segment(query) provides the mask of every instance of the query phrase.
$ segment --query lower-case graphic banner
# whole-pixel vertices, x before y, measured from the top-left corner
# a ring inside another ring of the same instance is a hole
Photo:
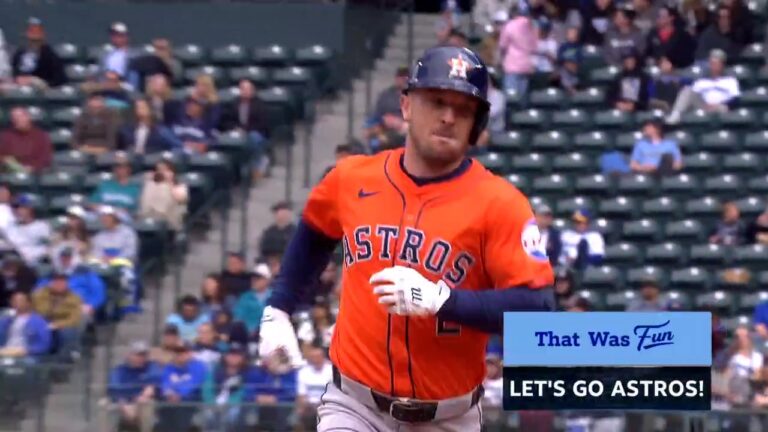
[[[504,410],[709,410],[711,406],[710,394],[711,368],[696,367],[504,367]]]

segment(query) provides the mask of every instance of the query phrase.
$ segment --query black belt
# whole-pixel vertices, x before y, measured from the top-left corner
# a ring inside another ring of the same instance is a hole
[[[370,391],[374,402],[380,411],[385,412],[395,419],[402,422],[413,423],[429,422],[434,420],[437,412],[438,402],[425,402],[404,400],[384,395],[373,390]],[[482,385],[473,390],[470,408],[475,406],[479,402],[483,395],[484,391]],[[333,365],[333,382],[336,387],[342,390],[341,374],[337,368]]]

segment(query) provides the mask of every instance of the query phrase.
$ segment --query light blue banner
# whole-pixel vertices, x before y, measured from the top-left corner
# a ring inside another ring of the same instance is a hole
[[[706,312],[505,312],[504,317],[504,366],[711,366],[711,313]]]

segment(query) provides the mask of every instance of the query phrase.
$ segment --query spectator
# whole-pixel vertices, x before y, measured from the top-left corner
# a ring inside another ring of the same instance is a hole
[[[572,217],[573,225],[571,229],[564,230],[561,235],[562,248],[561,263],[565,264],[580,270],[585,268],[589,265],[599,265],[602,261],[605,249],[603,236],[600,233],[590,228],[590,223],[591,215],[585,208],[575,211]]]
[[[747,242],[759,244],[768,245],[768,208],[766,208],[749,226],[746,234]]]
[[[581,11],[583,20],[580,41],[584,44],[600,46],[604,44],[605,35],[609,27],[611,17],[616,9],[613,0],[595,0],[595,1],[582,3]]]
[[[45,32],[41,21],[36,18],[29,18],[26,32],[27,46],[21,47],[14,53],[12,61],[13,75],[17,84],[31,86],[40,89],[59,86],[66,82],[66,77],[64,69],[64,64],[57,54],[45,41]]]
[[[51,336],[48,324],[43,317],[32,309],[28,292],[16,291],[11,298],[12,314],[7,314],[0,318],[0,357],[23,358],[29,361],[33,361],[48,354],[50,350]]]
[[[188,186],[178,180],[175,167],[170,160],[161,160],[156,164],[154,172],[145,176],[140,202],[139,215],[143,217],[150,217],[166,222],[172,231],[178,232],[183,229],[189,195]]]
[[[155,430],[170,431],[187,431],[191,426],[196,410],[194,406],[178,404],[202,401],[202,388],[208,373],[206,365],[202,362],[193,358],[190,345],[184,342],[176,347],[173,362],[165,366],[162,376],[159,394],[159,399],[167,404],[157,408],[158,423]]]
[[[698,38],[710,24],[712,19],[712,15],[705,0],[682,0],[681,13],[686,22],[687,31]]]
[[[730,9],[731,27],[734,31],[734,41],[740,46],[746,46],[754,41],[754,19],[751,12],[743,0],[723,0],[722,4]]]
[[[358,143],[354,143],[342,144],[338,144],[335,149],[334,153],[335,157],[335,164],[328,167],[325,170],[322,177],[324,178],[335,166],[339,162],[344,159],[350,156],[361,154],[365,154],[364,149]]]
[[[495,76],[490,77],[488,91],[488,99],[490,106],[488,124],[486,129],[478,142],[478,146],[484,145],[488,143],[489,133],[505,132],[506,128],[506,98],[504,94],[499,88],[499,81]]]
[[[150,360],[155,362],[162,366],[164,366],[172,362],[175,355],[176,349],[182,342],[178,327],[172,324],[166,324],[162,332],[160,345],[151,349],[149,354]]]
[[[633,0],[632,4],[636,14],[635,25],[646,35],[650,34],[655,26],[660,6],[663,2],[656,2],[653,0]]]
[[[202,312],[210,316],[222,310],[227,310],[231,309],[235,302],[236,298],[235,296],[228,296],[224,294],[224,291],[220,281],[219,275],[212,273],[207,275],[202,284],[201,291],[201,304]]]
[[[141,55],[137,55],[131,59],[128,67],[130,75],[135,77],[135,82],[137,85],[136,90],[142,92],[145,90],[145,85],[149,77],[156,75],[164,75],[170,82],[174,76],[170,62],[166,61],[169,53],[170,45],[166,39],[157,39],[152,42],[152,51]]]
[[[332,260],[329,262],[321,273],[310,292],[314,293],[316,302],[327,301],[333,294],[335,289],[338,284],[338,264]],[[268,267],[262,270],[264,271],[268,270]]]
[[[501,53],[504,78],[503,86],[505,91],[515,91],[521,96],[527,94],[529,76],[533,73],[533,55],[536,50],[537,41],[532,21],[526,14],[516,11],[502,29],[499,41],[499,48]]]
[[[552,209],[547,205],[543,204],[536,207],[535,212],[536,221],[541,235],[541,242],[545,245],[548,258],[553,266],[557,263],[562,251],[561,236],[560,230],[553,226],[553,216]]]
[[[11,127],[0,133],[0,156],[5,171],[14,172],[28,172],[39,173],[51,166],[53,154],[53,146],[47,132],[35,126],[27,109],[22,107],[15,107],[10,111]]]
[[[186,295],[179,300],[177,304],[177,312],[170,315],[166,320],[166,325],[174,325],[178,330],[181,341],[193,343],[198,334],[198,330],[201,325],[210,322],[210,316],[202,312],[200,302],[195,296],[190,295]]]
[[[201,154],[206,152],[213,141],[212,129],[204,116],[204,104],[195,98],[188,98],[184,105],[184,112],[172,126],[172,130],[176,138],[185,152],[191,154]]]
[[[644,123],[642,131],[644,136],[638,141],[634,145],[630,161],[630,167],[634,172],[643,173],[653,173],[668,174],[682,169],[682,157],[680,149],[676,142],[671,139],[665,138],[664,130],[664,126],[660,120],[654,119],[650,119]]]
[[[500,60],[498,55],[499,51],[498,45],[501,31],[509,17],[507,10],[500,10],[493,14],[493,22],[485,27],[487,34],[480,43],[480,46],[477,51],[480,57],[487,66],[495,66],[499,64]]]
[[[7,239],[16,251],[23,257],[24,261],[31,265],[35,265],[46,257],[51,233],[50,225],[45,220],[36,220],[35,211],[30,197],[26,195],[17,196],[15,203],[15,208],[16,221],[8,227],[5,234]]]
[[[717,21],[709,25],[699,38],[696,50],[696,60],[705,62],[712,50],[717,49],[723,51],[729,59],[737,58],[743,47],[735,41],[735,35],[732,27],[731,10],[726,6],[721,4],[717,9],[716,15]]]
[[[669,112],[677,99],[679,93],[685,86],[689,84],[688,80],[681,76],[666,56],[658,59],[659,73],[652,78],[649,90],[649,107],[655,109],[660,109],[665,112]]]
[[[762,369],[764,360],[762,354],[753,348],[752,340],[746,327],[741,327],[736,330],[734,346],[735,352],[728,363],[728,368],[726,373],[729,380],[729,386],[731,401],[734,406],[739,406],[744,407],[750,404],[752,397],[751,380],[759,378],[759,373]]]
[[[129,45],[128,27],[123,22],[114,22],[109,29],[109,34],[111,49],[106,52],[99,61],[100,70],[104,74],[109,71],[114,71],[123,79],[131,82],[135,89],[139,87],[136,79],[129,79],[128,75],[130,62],[135,55]]]
[[[152,46],[154,50],[154,54],[164,62],[171,73],[171,75],[167,77],[169,81],[182,77],[183,71],[183,66],[180,60],[174,57],[171,42],[167,39],[160,38],[152,40]]]
[[[203,107],[203,118],[207,128],[211,129],[220,123],[221,113],[221,108],[218,93],[212,75],[202,74],[196,77],[194,86],[191,89],[189,97],[201,103]]]
[[[123,126],[119,132],[117,140],[117,148],[123,151],[138,154],[151,154],[173,150],[176,141],[171,131],[162,125],[156,123],[152,111],[152,107],[147,99],[140,98],[135,101],[133,113],[134,117],[132,122]]]
[[[136,429],[143,431],[151,430],[151,413],[147,406],[153,402],[156,392],[160,385],[162,374],[161,366],[151,360],[149,356],[149,348],[144,341],[136,341],[131,344],[130,351],[124,363],[116,367],[110,372],[108,393],[112,403],[116,404],[119,409],[119,418],[117,430]]]
[[[12,195],[8,185],[0,183],[0,233],[5,232],[9,226],[15,222],[15,217],[12,205]]]
[[[709,238],[709,242],[713,244],[718,244],[730,246],[740,245],[744,243],[746,236],[746,227],[743,221],[740,220],[740,211],[734,202],[725,202],[722,207],[722,214],[721,219],[718,223],[714,231]]]
[[[163,75],[154,75],[149,77],[146,89],[146,98],[150,106],[152,114],[152,118],[167,126],[174,124],[179,118],[182,113],[181,103],[172,99],[172,90],[168,78]]]
[[[644,33],[633,23],[635,14],[633,10],[624,7],[616,8],[613,14],[613,24],[606,33],[602,51],[604,57],[607,63],[614,65],[619,65],[623,63],[623,59],[622,54],[628,51],[639,53],[643,53],[647,50],[645,46],[646,40]],[[637,68],[642,68],[643,64],[640,60]]]
[[[63,248],[53,261],[53,266],[56,272],[68,276],[67,280],[70,290],[80,297],[83,303],[82,308],[82,314],[85,319],[89,321],[93,319],[97,311],[99,311],[106,302],[106,287],[104,282],[100,276],[89,267],[81,262],[79,256],[75,254],[74,250],[70,248]],[[50,284],[50,279],[43,279],[38,282],[38,287],[43,287]]]
[[[466,34],[455,28],[449,32],[448,37],[444,45],[458,47],[469,48],[469,41]]]
[[[484,393],[482,404],[483,409],[489,408],[493,411],[502,409],[503,402],[502,395],[504,394],[503,389],[503,371],[502,360],[500,354],[490,350],[486,355],[486,377],[483,383],[483,387],[487,390]]]
[[[0,309],[4,309],[11,306],[11,299],[15,293],[20,292],[29,294],[36,285],[37,277],[34,270],[24,263],[18,255],[12,254],[8,254],[2,260],[0,264]]]
[[[393,85],[382,91],[378,96],[372,116],[367,120],[367,127],[364,136],[372,150],[376,151],[399,146],[404,142],[407,124],[403,119],[400,104],[400,99],[402,92],[407,86],[409,75],[409,67],[399,67],[396,72]]]
[[[239,95],[238,99],[224,106],[219,128],[224,131],[237,130],[247,134],[253,157],[253,177],[257,179],[266,173],[269,161],[266,151],[266,139],[268,135],[268,128],[265,107],[263,103],[256,95],[254,84],[245,78],[239,81]]]
[[[535,52],[533,54],[533,61],[535,72],[546,74],[551,74],[555,72],[559,43],[552,33],[552,23],[547,19],[539,19],[535,27],[537,40]]]
[[[88,95],[98,95],[103,97],[105,106],[120,113],[129,108],[132,102],[132,95],[134,88],[129,84],[121,80],[121,76],[115,71],[105,71],[103,78],[99,81],[88,81],[82,84],[81,88],[84,93]]]
[[[579,33],[579,28],[572,26],[567,29],[566,36],[566,42],[560,45],[558,52],[558,69],[556,74],[553,78],[554,82],[570,94],[574,94],[581,87],[581,78],[582,46],[578,41]]]
[[[9,60],[8,52],[6,48],[5,38],[1,28],[0,31],[0,85],[10,81],[12,77],[12,70],[10,65]]]
[[[252,274],[251,283],[251,289],[240,296],[236,303],[233,311],[234,315],[234,319],[243,323],[251,335],[257,334],[260,324],[263,311],[266,306],[266,302],[271,294],[270,284],[272,276],[268,266],[263,263],[256,265]]]
[[[587,312],[592,310],[592,306],[590,302],[586,298],[576,295],[574,295],[571,299],[567,308],[566,307],[566,312]]]
[[[644,281],[643,281],[640,287],[640,298],[632,299],[628,304],[626,310],[632,312],[641,312],[664,311],[669,309],[665,301],[662,300],[659,295],[659,286],[657,281],[653,279],[649,279]]]
[[[66,221],[54,234],[51,241],[50,256],[52,261],[65,249],[69,249],[73,250],[75,255],[80,262],[85,262],[90,255],[90,239],[85,220],[87,216],[85,209],[80,206],[72,206],[67,209],[66,216]]]
[[[323,348],[317,345],[313,345],[307,352],[307,364],[299,369],[297,375],[297,386],[296,413],[300,420],[307,430],[311,430],[317,424],[316,415],[316,409],[320,404],[327,385],[332,381],[332,365],[325,355]]]
[[[726,112],[735,106],[740,95],[739,82],[735,77],[724,75],[725,70],[726,56],[724,52],[716,49],[711,52],[709,58],[709,75],[696,79],[691,87],[687,87],[680,91],[667,121],[671,124],[677,124],[682,114],[690,108],[702,109],[708,112]]]
[[[219,278],[222,286],[222,290],[225,297],[233,297],[238,298],[244,293],[250,290],[251,284],[251,274],[246,270],[245,257],[242,253],[236,252],[231,252],[227,254],[226,267],[222,272]]]
[[[107,206],[103,206],[100,210],[100,219],[102,227],[92,239],[92,253],[95,259],[104,262],[108,262],[114,259],[121,258],[136,264],[138,256],[138,238],[135,230],[124,223],[120,221],[117,211],[113,207]]]
[[[328,305],[323,303],[318,303],[311,308],[310,319],[303,322],[297,327],[297,336],[301,346],[302,350],[305,354],[309,347],[316,344],[320,345],[326,349],[330,346],[331,339],[333,334],[334,326],[333,320]]]
[[[291,206],[288,202],[277,202],[272,208],[274,220],[273,224],[266,228],[262,233],[259,245],[260,257],[267,259],[271,257],[282,257],[285,250],[296,229],[296,225],[293,219],[293,214]]]
[[[242,323],[234,322],[232,314],[228,309],[216,311],[211,318],[212,325],[219,341],[223,343],[234,342],[245,344],[247,344],[250,338],[244,326],[242,326],[242,331],[237,327],[240,327]]]
[[[557,310],[564,311],[568,309],[573,303],[575,295],[574,292],[576,284],[575,275],[573,271],[566,267],[556,267],[554,288],[557,305]]]
[[[207,413],[207,430],[237,431],[246,429],[245,420],[245,410],[242,405],[250,400],[254,391],[251,381],[253,373],[249,365],[246,347],[239,344],[231,344],[223,356],[222,361],[210,368],[203,386],[203,400],[208,406],[216,406]]]
[[[684,68],[690,66],[693,62],[695,57],[696,41],[684,28],[677,11],[673,6],[663,6],[658,11],[658,15],[656,19],[656,28],[648,35],[647,50],[647,55],[657,61],[662,57],[667,57],[676,68]]]
[[[80,340],[84,324],[82,313],[82,299],[69,288],[67,275],[60,273],[54,273],[47,285],[36,290],[32,296],[33,309],[49,323],[48,328],[53,332],[54,352],[66,359],[76,358],[78,356]]]
[[[276,354],[262,360],[262,365],[254,369],[250,381],[254,386],[253,400],[258,404],[259,427],[269,430],[287,430],[289,418],[291,414],[296,397],[297,387],[297,371],[292,369],[283,351],[278,350]]]
[[[614,108],[629,113],[645,110],[648,104],[650,80],[649,76],[642,68],[638,54],[631,49],[622,53],[622,68],[621,72],[614,80],[608,90],[607,98]]]
[[[82,114],[78,117],[73,126],[73,147],[81,151],[92,154],[101,154],[106,152],[115,150],[117,147],[117,135],[119,123],[118,117],[113,110],[106,106],[105,99],[101,94],[95,93],[88,96],[87,102]]]
[[[206,322],[199,325],[197,329],[197,335],[195,339],[193,348],[194,354],[194,358],[206,364],[209,369],[217,364],[221,358],[222,345],[219,340],[211,322]]]
[[[139,208],[140,197],[142,193],[142,186],[139,182],[132,180],[132,162],[127,153],[120,152],[115,155],[115,163],[113,169],[113,178],[104,180],[98,184],[96,189],[90,196],[89,201],[93,204],[103,206],[109,206],[121,209],[133,215]]]
[[[493,24],[498,18],[500,13],[505,13],[506,15],[514,3],[518,3],[516,0],[477,0],[472,9],[472,18],[477,26],[481,28]]]

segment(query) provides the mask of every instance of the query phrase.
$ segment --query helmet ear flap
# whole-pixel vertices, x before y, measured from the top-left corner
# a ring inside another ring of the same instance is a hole
[[[487,126],[489,118],[489,106],[484,103],[479,106],[475,116],[475,119],[473,127],[470,133],[469,142],[471,146],[476,145],[478,140],[480,136]]]

